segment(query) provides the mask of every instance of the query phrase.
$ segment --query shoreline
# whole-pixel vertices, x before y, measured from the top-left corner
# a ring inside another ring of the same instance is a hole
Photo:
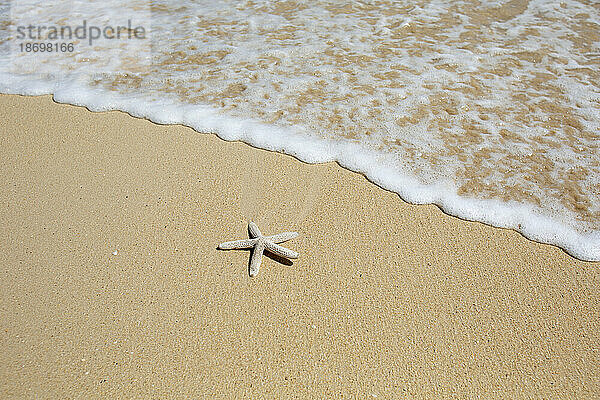
[[[97,113],[75,106],[55,103],[50,96],[0,95],[4,128],[1,150],[2,203],[0,249],[3,319],[0,393],[3,398],[40,397],[201,396],[298,396],[309,397],[376,396],[380,398],[413,397],[592,397],[599,394],[600,292],[600,263],[575,260],[558,247],[533,242],[515,231],[467,221],[445,214],[435,205],[414,205],[335,163],[307,164],[289,156],[225,140],[178,125],[160,125],[115,111]],[[301,235],[285,245],[301,254],[290,267],[264,256],[259,276],[248,278],[248,251],[216,251],[218,243],[247,237],[247,220],[254,220],[265,234],[297,230]]]
[[[600,231],[586,231],[589,221],[581,220],[579,225],[570,216],[550,215],[526,202],[511,202],[494,198],[464,197],[458,194],[454,181],[443,181],[432,184],[425,184],[398,168],[390,168],[387,164],[393,165],[395,161],[386,154],[370,150],[354,143],[317,138],[317,142],[301,133],[259,122],[221,115],[213,110],[205,110],[196,106],[187,107],[167,100],[158,107],[141,96],[125,97],[109,91],[98,90],[76,85],[57,86],[39,81],[33,92],[26,88],[30,81],[20,81],[10,83],[29,95],[51,93],[57,103],[82,106],[94,112],[120,111],[136,118],[141,118],[160,125],[179,125],[188,127],[200,133],[211,133],[228,142],[240,141],[257,148],[293,156],[297,160],[311,164],[323,164],[334,162],[343,168],[362,175],[375,185],[399,195],[406,202],[417,205],[433,204],[447,214],[466,221],[480,222],[494,227],[514,230],[530,240],[559,247],[568,254],[580,260],[596,262],[600,261]],[[15,90],[6,85],[5,90],[11,93]],[[563,204],[557,207],[567,209],[571,206]],[[85,94],[82,98],[81,89]]]

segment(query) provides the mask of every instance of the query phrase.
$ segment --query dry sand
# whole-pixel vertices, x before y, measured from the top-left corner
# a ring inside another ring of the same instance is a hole
[[[532,242],[516,233],[450,217],[433,206],[414,206],[335,164],[309,165],[287,156],[224,141],[181,126],[161,126],[117,112],[93,113],[79,107],[55,104],[50,97],[2,96],[0,100],[2,131],[0,138],[0,265],[1,276],[0,397],[4,399],[41,398],[353,398],[591,398],[600,396],[600,263],[579,262],[557,248]],[[246,237],[249,218],[253,218],[267,235],[293,229],[302,235],[285,245],[301,253],[292,266],[265,257],[258,278],[247,277],[248,251],[216,251],[219,242]]]

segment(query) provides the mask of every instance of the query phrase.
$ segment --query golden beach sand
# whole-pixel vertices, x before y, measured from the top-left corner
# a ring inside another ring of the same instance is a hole
[[[334,163],[309,165],[288,156],[224,141],[182,126],[162,126],[118,112],[94,113],[79,107],[55,104],[50,96],[28,97],[2,95],[0,149],[0,320],[0,399],[105,398],[432,398],[594,398],[600,395],[600,263],[579,262],[556,247],[532,242],[513,232],[447,216],[434,206],[414,206]],[[252,218],[266,235],[294,229],[301,235],[285,245],[301,254],[290,266],[265,257],[258,277],[248,278],[248,251],[216,251],[219,242],[247,237],[247,221]]]

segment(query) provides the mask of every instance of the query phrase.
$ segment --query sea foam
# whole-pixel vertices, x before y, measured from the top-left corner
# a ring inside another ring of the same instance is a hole
[[[343,6],[333,2],[280,2],[216,4],[212,2],[149,4],[153,30],[152,62],[133,73],[90,73],[87,67],[92,57],[75,54],[53,74],[25,74],[8,70],[0,73],[0,92],[34,95],[53,94],[56,101],[84,106],[94,111],[118,110],[162,124],[185,124],[200,132],[212,132],[226,140],[239,140],[264,149],[287,153],[309,163],[336,161],[343,167],[364,174],[369,180],[413,203],[437,205],[448,214],[518,231],[530,239],[559,246],[572,255],[583,260],[600,260],[600,221],[598,132],[600,128],[600,92],[594,75],[599,63],[597,44],[586,39],[585,27],[593,29],[599,20],[595,10],[581,2],[567,1],[569,7],[532,0],[524,3],[491,2],[483,12],[471,8],[470,2],[436,1],[414,6],[412,2],[366,3]],[[95,50],[94,57],[102,58],[102,48]],[[143,59],[145,47],[136,54]]]

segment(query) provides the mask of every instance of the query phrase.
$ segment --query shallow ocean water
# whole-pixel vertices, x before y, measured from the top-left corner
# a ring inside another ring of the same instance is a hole
[[[65,24],[65,15],[77,22],[89,14],[98,21],[115,21],[133,15],[147,27],[148,40],[124,54],[99,40],[93,49],[81,45],[73,52],[43,62],[11,50],[11,64],[4,66],[0,88],[4,93],[53,94],[57,100],[99,109],[119,109],[163,123],[183,123],[203,132],[214,132],[227,140],[242,140],[260,147],[292,154],[310,163],[335,160],[414,203],[435,203],[452,215],[518,230],[531,239],[556,244],[580,259],[600,260],[600,4],[590,1],[549,2],[538,0],[488,1],[367,1],[348,3],[337,1],[136,1],[123,5],[116,2],[66,2],[61,6],[43,9],[40,1],[13,1],[2,22],[14,40],[15,20],[42,19],[48,24]],[[51,63],[51,71],[38,72]]]

